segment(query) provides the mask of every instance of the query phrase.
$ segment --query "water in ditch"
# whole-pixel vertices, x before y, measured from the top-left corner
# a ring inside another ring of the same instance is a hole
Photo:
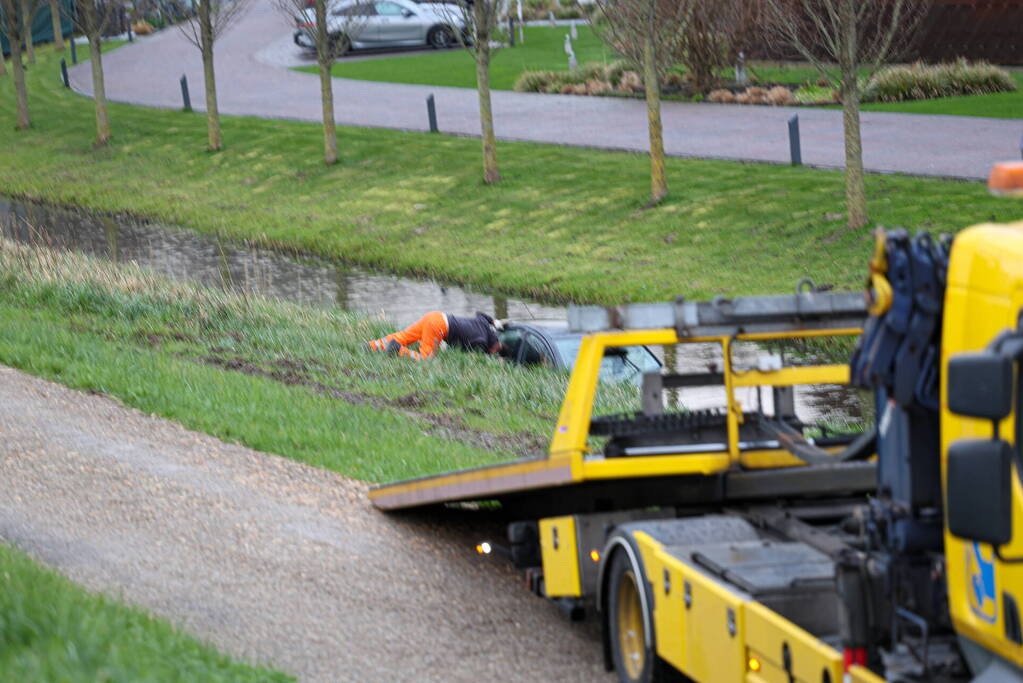
[[[165,276],[313,306],[338,308],[383,317],[398,326],[405,326],[429,310],[440,310],[456,315],[471,316],[477,311],[521,321],[565,319],[565,307],[475,291],[468,287],[371,271],[337,261],[293,254],[222,239],[166,225],[33,202],[18,201],[0,196],[0,234],[21,242],[80,252],[117,262],[134,262]],[[823,421],[840,425],[858,422],[862,417],[863,397],[846,387],[796,387],[796,412],[805,422]],[[669,363],[681,372],[689,373],[722,368],[721,346],[714,344],[679,345],[676,352],[667,354]],[[724,387],[701,387],[678,390],[668,396],[671,403],[694,409],[724,405]],[[760,406],[772,413],[770,393],[738,388],[737,396],[747,410]],[[736,347],[732,355],[737,368],[753,367],[762,349],[749,344]],[[665,358],[664,348],[652,349],[662,362]]]

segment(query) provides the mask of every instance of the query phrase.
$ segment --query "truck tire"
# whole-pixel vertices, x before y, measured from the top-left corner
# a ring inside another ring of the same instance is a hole
[[[608,609],[605,616],[609,635],[614,667],[621,683],[659,683],[669,679],[667,666],[657,655],[654,648],[652,609],[647,583],[641,568],[634,566],[626,553],[619,551],[612,556],[608,579]]]

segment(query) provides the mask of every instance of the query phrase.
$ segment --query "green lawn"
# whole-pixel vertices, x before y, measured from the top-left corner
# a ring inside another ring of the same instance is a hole
[[[435,53],[356,61],[341,60],[334,65],[332,72],[333,76],[364,80],[472,88],[476,87],[475,67],[472,55],[464,49],[459,48]],[[525,70],[567,70],[567,56],[564,50],[564,38],[570,29],[566,27],[525,26],[526,40],[515,47],[498,50],[494,55],[491,66],[491,85],[494,89],[511,90],[518,76]],[[580,22],[577,40],[572,41],[579,63],[611,61],[615,58],[588,26]],[[317,67],[304,67],[300,70],[317,73]]]
[[[54,572],[41,566],[16,549],[0,544],[0,681],[53,681],[86,683],[96,681],[289,681],[291,677],[263,668],[252,667],[232,660],[190,637],[163,620],[100,595],[90,593]]]
[[[43,54],[30,76],[33,129],[14,133],[14,104],[10,79],[0,80],[0,129],[7,130],[0,151],[0,191],[102,210],[128,212],[212,233],[306,251],[399,272],[433,275],[486,288],[558,300],[601,302],[786,292],[803,276],[849,289],[861,286],[870,250],[869,230],[849,231],[843,225],[843,173],[781,166],[672,158],[666,164],[671,195],[655,209],[643,210],[649,191],[649,160],[643,155],[523,143],[498,143],[503,181],[492,187],[482,186],[478,140],[397,131],[339,128],[342,163],[328,168],[321,163],[321,127],[312,123],[224,117],[225,151],[207,153],[204,115],[111,104],[114,139],[107,148],[93,150],[94,122],[92,102],[60,88],[55,58]],[[952,232],[980,221],[1018,219],[1019,203],[989,197],[983,184],[884,175],[867,178],[872,219],[884,225]]]

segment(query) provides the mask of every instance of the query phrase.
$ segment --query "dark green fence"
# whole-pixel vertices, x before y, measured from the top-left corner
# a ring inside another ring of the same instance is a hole
[[[33,25],[33,40],[34,44],[52,42],[54,38],[49,1],[42,0],[37,10]],[[59,0],[59,5],[61,9],[61,28],[64,36],[69,36],[72,31],[72,24],[70,17],[73,10],[73,0]],[[5,55],[10,55],[10,46],[4,35],[0,34],[0,47]],[[0,21],[3,21],[3,14],[0,10]]]

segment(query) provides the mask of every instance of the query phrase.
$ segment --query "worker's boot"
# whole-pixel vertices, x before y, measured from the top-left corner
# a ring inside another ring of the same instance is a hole
[[[385,349],[386,353],[391,355],[398,356],[400,352],[403,347],[398,341],[392,339],[387,345]]]

